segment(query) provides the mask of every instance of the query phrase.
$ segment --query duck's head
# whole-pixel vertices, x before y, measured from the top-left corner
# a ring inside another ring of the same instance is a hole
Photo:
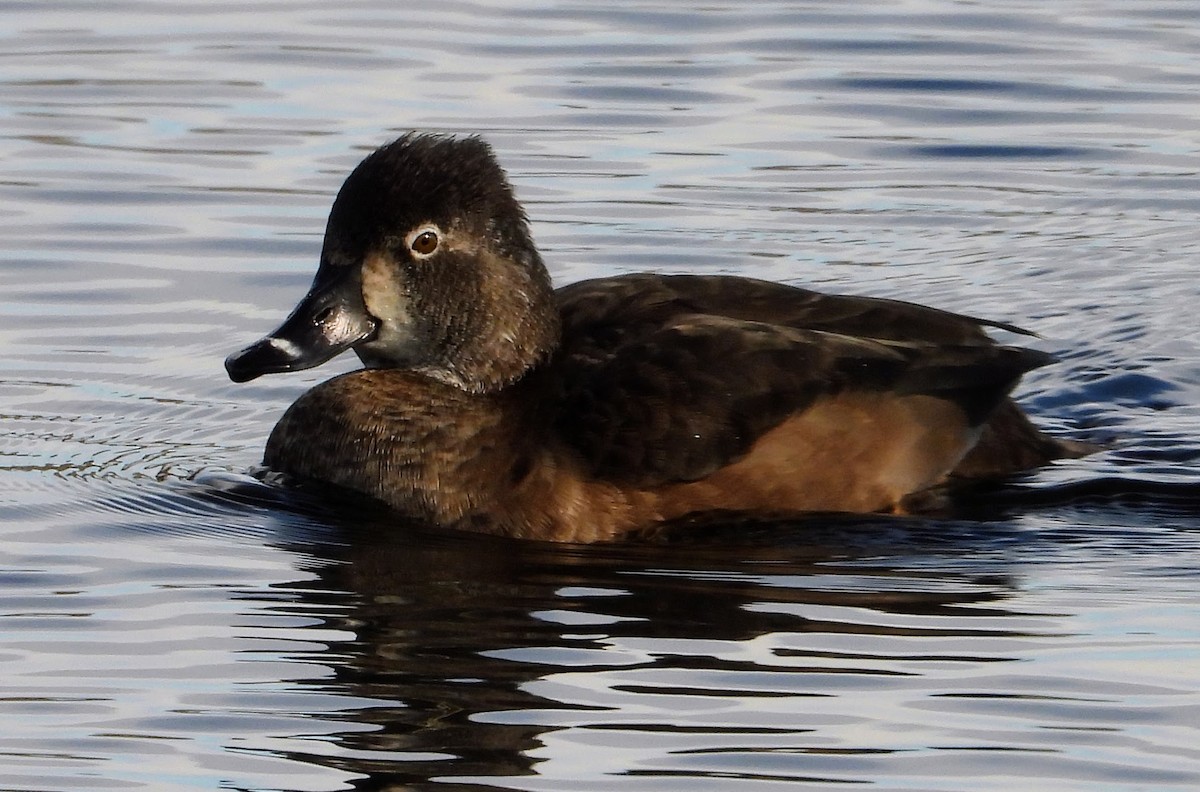
[[[243,383],[263,374],[312,368],[351,347],[367,367],[412,369],[469,391],[482,392],[505,386],[548,355],[557,343],[559,328],[549,277],[530,236],[527,220],[489,146],[480,139],[410,133],[374,151],[358,165],[343,184],[330,212],[318,271],[310,291],[277,330],[224,361],[232,380]]]

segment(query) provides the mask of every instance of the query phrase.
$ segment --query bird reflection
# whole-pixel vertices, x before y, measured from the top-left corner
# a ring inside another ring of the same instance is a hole
[[[665,670],[696,694],[738,696],[747,692],[711,689],[710,671],[779,672],[780,695],[797,693],[784,676],[828,664],[828,653],[806,650],[807,636],[921,634],[910,617],[955,616],[937,629],[939,637],[967,636],[971,614],[986,613],[995,635],[1015,635],[994,626],[1015,583],[1004,562],[984,563],[954,549],[1005,542],[994,532],[980,536],[942,524],[927,530],[921,522],[832,520],[687,529],[685,541],[667,533],[648,542],[589,547],[550,545],[439,531],[397,530],[393,522],[368,520],[338,527],[338,542],[303,548],[319,577],[305,585],[306,612],[329,613],[327,625],[354,635],[321,653],[335,675],[310,684],[365,703],[342,714],[356,724],[335,737],[343,751],[337,756],[292,756],[363,775],[362,789],[408,789],[440,779],[437,789],[484,789],[492,779],[538,773],[552,732],[580,725],[611,729],[626,701],[667,683],[614,684],[609,674]],[[637,730],[761,732],[785,740],[812,730],[803,710],[788,713],[787,724],[692,725],[680,714],[647,708],[637,716]],[[896,659],[863,654],[856,667],[853,655],[843,673],[884,674]],[[770,636],[774,646],[739,657],[704,650],[705,646],[748,646]],[[927,564],[931,545],[943,555],[941,567]],[[875,613],[873,618],[839,619],[839,613]],[[575,682],[560,689],[552,683],[565,674]]]

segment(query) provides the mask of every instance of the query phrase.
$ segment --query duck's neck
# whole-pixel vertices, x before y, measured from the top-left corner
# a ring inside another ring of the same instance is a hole
[[[535,252],[533,258],[519,266],[504,265],[483,267],[490,275],[471,293],[464,292],[452,308],[454,331],[445,341],[443,358],[432,366],[421,369],[423,373],[469,392],[484,393],[499,391],[517,381],[527,372],[550,357],[560,342],[560,318],[549,275]]]

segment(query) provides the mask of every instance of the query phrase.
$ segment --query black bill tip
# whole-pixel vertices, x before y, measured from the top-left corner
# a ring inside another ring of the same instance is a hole
[[[304,357],[292,342],[285,339],[268,336],[249,346],[228,356],[224,362],[226,370],[231,380],[238,383],[250,381],[264,374],[284,372],[298,368]]]

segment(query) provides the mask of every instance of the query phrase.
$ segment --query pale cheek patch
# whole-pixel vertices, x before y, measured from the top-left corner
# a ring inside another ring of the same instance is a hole
[[[386,323],[407,324],[411,319],[406,296],[401,291],[397,266],[390,256],[380,253],[372,253],[365,258],[362,269],[362,291],[364,303],[368,311],[373,317]]]

